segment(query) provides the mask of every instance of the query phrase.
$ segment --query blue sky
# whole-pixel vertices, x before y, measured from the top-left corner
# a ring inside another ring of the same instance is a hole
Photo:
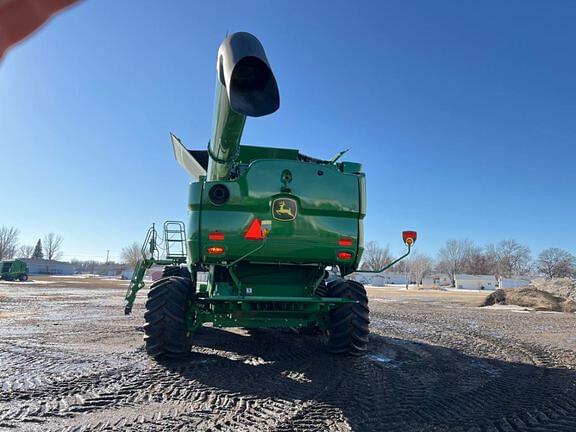
[[[570,0],[540,1],[281,2],[249,1],[187,2],[88,0],[56,17],[31,38],[9,51],[0,65],[0,183],[3,187],[0,209],[0,223],[20,228],[22,242],[31,244],[51,230],[64,236],[65,258],[104,259],[108,248],[115,259],[124,245],[142,239],[150,222],[186,218],[187,175],[175,164],[169,142],[170,130],[191,147],[204,149],[211,133],[216,51],[226,32],[250,31],[263,42],[281,91],[281,110],[268,117],[248,120],[243,142],[247,144],[299,148],[302,152],[325,159],[349,146],[348,159],[363,163],[368,181],[368,215],[365,221],[367,238],[401,251],[401,229],[419,230],[418,250],[432,254],[449,238],[470,238],[480,245],[511,237],[531,247],[534,254],[549,246],[563,247],[576,254],[576,193],[576,55],[576,3]]]

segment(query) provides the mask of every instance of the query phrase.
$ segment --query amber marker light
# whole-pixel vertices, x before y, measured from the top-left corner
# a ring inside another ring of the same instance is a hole
[[[208,254],[213,255],[219,255],[224,253],[224,248],[219,246],[210,246],[212,247],[208,247],[207,250]]]

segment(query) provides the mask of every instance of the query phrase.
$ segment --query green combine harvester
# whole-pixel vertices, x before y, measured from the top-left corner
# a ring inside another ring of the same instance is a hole
[[[340,161],[343,151],[330,160],[321,160],[301,154],[298,150],[240,145],[246,117],[259,117],[274,113],[279,107],[278,87],[261,44],[252,34],[242,32],[229,35],[220,46],[217,58],[216,102],[213,135],[206,150],[187,150],[176,136],[170,136],[177,161],[194,179],[190,185],[188,207],[190,215],[187,235],[183,222],[165,222],[162,242],[154,226],[150,228],[126,296],[125,314],[130,314],[137,293],[143,286],[144,273],[153,265],[165,265],[163,277],[151,285],[146,304],[145,344],[148,353],[155,358],[182,356],[190,352],[194,334],[205,322],[217,327],[271,328],[285,327],[318,331],[327,336],[329,349],[335,353],[361,354],[367,348],[369,329],[368,299],[363,284],[343,278],[358,270],[363,250],[363,220],[366,210],[365,176],[360,163]],[[389,267],[408,255],[417,235],[407,230],[403,234],[408,252],[384,268]],[[206,283],[197,283],[200,273],[208,274]],[[159,253],[159,242],[166,253]]]
[[[12,260],[0,261],[0,280],[13,281],[28,281],[28,269],[27,265],[24,261],[16,259],[17,260]]]

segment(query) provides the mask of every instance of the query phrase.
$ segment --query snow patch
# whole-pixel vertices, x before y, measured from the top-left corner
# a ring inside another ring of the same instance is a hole
[[[0,287],[11,286],[17,286],[24,287],[30,285],[41,285],[58,283],[55,281],[41,281],[29,280],[24,282],[16,281],[1,281],[0,283]]]
[[[384,364],[386,367],[395,368],[399,367],[399,362],[382,354],[370,354],[372,355],[368,355],[368,358],[373,361]]]

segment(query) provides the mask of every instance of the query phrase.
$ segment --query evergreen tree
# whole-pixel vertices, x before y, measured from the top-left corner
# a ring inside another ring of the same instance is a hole
[[[37,242],[33,252],[31,258],[38,259],[43,259],[44,257],[41,240],[39,238],[38,242]]]

